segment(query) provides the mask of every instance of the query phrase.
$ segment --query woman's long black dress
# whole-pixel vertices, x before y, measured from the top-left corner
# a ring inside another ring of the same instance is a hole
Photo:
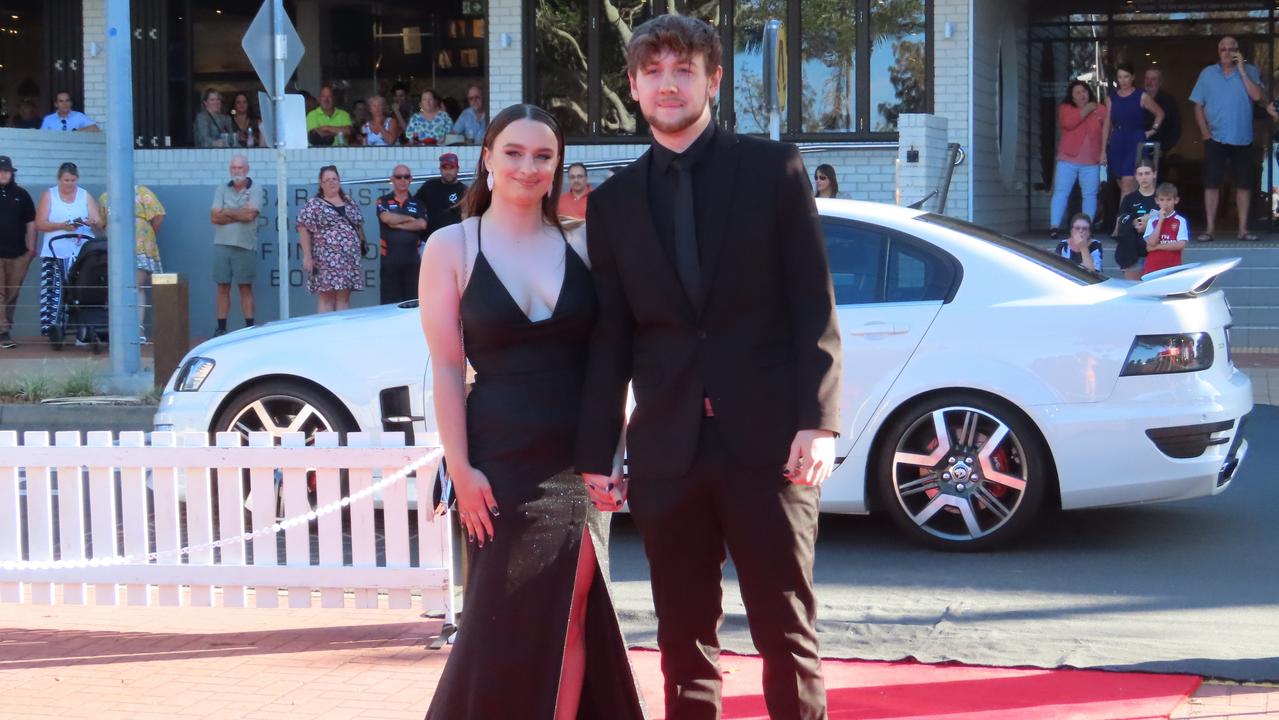
[[[578,717],[605,720],[640,720],[645,716],[607,585],[607,517],[590,503],[581,480],[572,473],[574,443],[588,341],[595,314],[595,294],[588,268],[566,242],[564,281],[551,317],[532,322],[513,299],[484,256],[479,221],[474,228],[479,249],[460,307],[466,355],[476,372],[466,411],[470,461],[488,477],[501,513],[493,519],[495,538],[471,552],[460,631],[426,716],[432,720],[550,720],[555,714],[562,660],[583,530],[588,530],[600,565],[588,597],[585,629],[586,673]]]

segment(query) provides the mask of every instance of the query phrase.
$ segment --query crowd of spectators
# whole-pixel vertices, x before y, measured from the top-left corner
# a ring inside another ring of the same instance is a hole
[[[440,145],[474,144],[482,138],[488,117],[483,90],[477,86],[468,87],[465,108],[428,87],[416,95],[416,106],[406,84],[396,83],[388,95],[377,94],[353,100],[347,109],[339,104],[335,88],[327,84],[320,87],[316,96],[302,90],[305,106],[308,144],[313,147],[350,146]],[[260,147],[262,143],[261,116],[247,93],[236,92],[229,115],[223,112],[223,98],[219,91],[209,88],[202,97],[202,107],[193,120],[193,144],[197,147]]]

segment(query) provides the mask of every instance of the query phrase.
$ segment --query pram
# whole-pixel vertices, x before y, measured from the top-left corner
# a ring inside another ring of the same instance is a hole
[[[108,267],[106,238],[95,238],[78,234],[69,234],[50,238],[50,248],[53,256],[63,261],[66,273],[62,279],[62,290],[48,335],[54,350],[61,350],[64,339],[74,334],[78,344],[90,345],[94,353],[101,352],[101,344],[108,339]]]

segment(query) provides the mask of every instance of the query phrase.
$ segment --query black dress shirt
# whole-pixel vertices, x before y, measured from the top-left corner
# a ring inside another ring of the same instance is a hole
[[[689,157],[693,159],[692,175],[694,200],[694,213],[697,219],[697,226],[702,227],[713,182],[729,182],[730,178],[710,178],[701,169],[716,132],[716,126],[713,120],[691,146],[682,153],[676,153],[656,142],[652,142],[652,154],[648,177],[649,204],[656,231],[663,248],[670,259],[675,260],[674,237],[674,210],[678,171],[670,165],[676,157]],[[697,235],[699,255],[704,262],[704,239]]]

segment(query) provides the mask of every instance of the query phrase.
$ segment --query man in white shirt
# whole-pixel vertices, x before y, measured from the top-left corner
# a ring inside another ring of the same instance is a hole
[[[72,102],[70,93],[63,91],[56,93],[55,111],[44,118],[40,129],[45,130],[72,131],[100,131],[96,122],[83,113],[72,109]]]

